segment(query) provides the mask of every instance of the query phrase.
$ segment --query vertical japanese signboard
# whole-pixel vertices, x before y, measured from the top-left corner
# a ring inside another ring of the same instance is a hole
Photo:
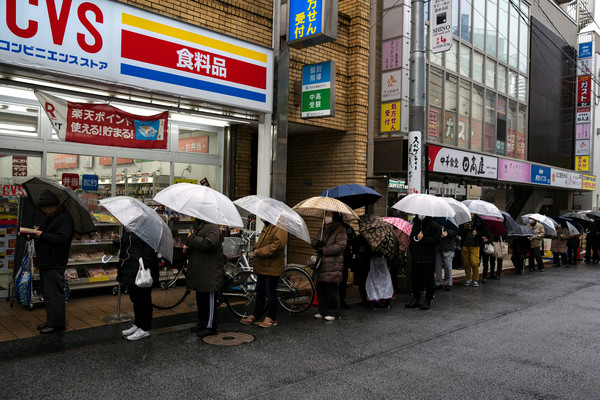
[[[335,73],[336,65],[334,61],[329,61],[321,63],[303,66],[302,71],[302,91],[301,114],[302,118],[333,116],[335,115]]]
[[[410,131],[408,139],[408,162],[407,166],[408,188],[408,194],[419,193],[421,192],[421,161],[422,135],[420,131]]]
[[[451,24],[452,16],[452,0],[431,0],[430,6],[431,16],[430,24],[431,30],[430,38],[431,38],[430,48],[433,53],[437,53],[449,50],[452,45],[452,28]]]
[[[590,171],[590,160],[591,148],[590,138],[592,93],[591,86],[592,80],[589,71],[593,70],[593,42],[579,43],[578,56],[581,68],[577,68],[577,98],[576,121],[575,148],[575,164],[574,169],[577,171]]]
[[[589,75],[585,75],[581,76],[578,76],[577,104],[578,107],[589,107],[591,104],[591,88],[590,86],[591,80]]]
[[[381,125],[380,130],[382,133],[393,132],[400,132],[400,112],[401,102],[394,102],[390,103],[381,104]]]
[[[337,39],[337,30],[338,0],[288,0],[288,42],[289,46],[297,48],[303,48],[329,42]]]

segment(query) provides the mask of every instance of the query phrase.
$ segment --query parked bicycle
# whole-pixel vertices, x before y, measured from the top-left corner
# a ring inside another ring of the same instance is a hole
[[[255,238],[255,233],[249,234],[243,233],[241,237],[227,237],[224,241],[224,253],[228,256],[224,266],[225,274],[225,288],[219,295],[220,303],[225,303],[234,314],[241,318],[249,316],[252,312],[255,298],[256,277],[253,273],[252,268],[251,246]],[[287,267],[280,278],[277,287],[278,302],[288,313],[299,313],[308,309],[314,301],[315,289],[311,276],[303,269],[298,267]],[[184,282],[186,269],[183,265],[178,269],[173,269],[166,267],[161,268],[159,283],[152,293],[153,306],[158,309],[171,309],[182,303],[191,291],[186,289]]]

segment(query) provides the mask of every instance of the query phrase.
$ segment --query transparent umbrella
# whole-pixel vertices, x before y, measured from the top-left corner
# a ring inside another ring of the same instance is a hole
[[[464,204],[453,198],[447,197],[442,197],[442,199],[448,203],[456,213],[454,217],[458,225],[461,225],[467,222],[471,221],[471,213],[468,207]]]
[[[493,204],[483,200],[465,200],[461,202],[467,206],[471,213],[481,215],[498,218],[502,221],[504,220],[504,216],[499,208]]]
[[[254,214],[258,217],[265,220],[278,227],[292,234],[305,241],[310,243],[310,235],[306,224],[300,215],[284,203],[275,199],[259,195],[251,195],[236,200],[232,203]]]
[[[151,247],[164,258],[172,262],[173,254],[173,237],[170,229],[161,217],[152,209],[137,199],[125,196],[117,196],[98,201],[104,207],[128,229],[136,235]]]
[[[547,235],[556,235],[556,231],[555,226],[556,226],[556,222],[550,218],[545,216],[538,213],[529,213],[531,214],[526,214],[521,217],[521,221],[526,224],[529,224],[529,220],[530,218],[535,220],[542,224]]]
[[[188,183],[177,183],[166,188],[159,192],[154,198],[154,200],[182,214],[187,215],[220,225],[226,225],[232,227],[242,227],[244,226],[240,215],[232,201],[227,197],[221,193],[206,186]]]
[[[433,217],[440,217],[447,218],[454,217],[456,213],[449,204],[449,203],[443,200],[442,198],[427,194],[409,194],[391,207],[407,213],[418,215],[423,215]]]

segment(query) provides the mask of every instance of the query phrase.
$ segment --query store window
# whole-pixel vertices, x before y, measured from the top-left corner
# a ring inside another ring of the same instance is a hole
[[[175,176],[174,181],[175,183],[182,182],[188,182],[208,186],[218,191],[222,190],[221,168],[216,165],[206,165],[190,164],[177,162],[174,167],[175,169]]]
[[[471,76],[471,50],[468,46],[462,45],[460,47],[460,62],[459,66],[460,70],[460,74],[465,77],[470,78]]]
[[[0,100],[0,134],[5,135],[27,137],[39,137],[38,124],[39,107]]]
[[[510,100],[509,102],[507,123],[508,125],[507,139],[506,150],[506,156],[516,158],[517,142],[518,118],[517,105],[516,101]]]
[[[473,8],[473,45],[479,49],[485,50],[485,16],[486,0],[472,0]]]
[[[452,8],[452,31],[453,35],[458,36],[459,34],[458,24],[459,18],[459,11],[458,2],[454,2],[454,6]]]
[[[486,61],[485,76],[485,80],[486,86],[490,87],[495,89],[496,65],[495,61],[492,60],[488,58]]]
[[[460,17],[460,38],[470,43],[472,39],[472,19],[471,4],[471,0],[461,0]]]
[[[507,92],[507,78],[506,80],[507,69],[506,67],[500,64],[498,64],[497,83],[497,89],[502,93],[506,94]]]
[[[487,90],[485,99],[484,128],[483,151],[489,153],[496,153],[496,142],[495,138],[496,134],[496,95],[494,92]]]
[[[522,105],[519,105],[519,117],[517,135],[517,151],[516,158],[523,160],[527,159],[526,158],[526,142],[527,144],[526,135],[526,129],[527,121],[526,110],[526,106]]]
[[[508,155],[507,150],[507,99],[502,96],[498,96],[497,105],[497,114],[496,147],[496,154],[501,155]]]
[[[456,103],[457,105],[458,80],[457,76],[447,73],[446,72],[446,77],[444,91],[444,105],[445,109],[444,124],[444,132],[443,143],[453,145],[456,143],[455,132],[456,134]]]
[[[528,58],[529,30],[526,21],[522,18],[520,18],[520,28],[519,51],[519,70],[524,73],[527,73],[528,69]],[[529,7],[521,1],[521,10],[523,15],[529,16]]]
[[[483,124],[484,104],[484,88],[477,85],[473,85],[472,94],[472,109],[470,149],[478,151],[481,151],[482,147]]]
[[[509,65],[514,68],[518,68],[519,40],[519,15],[518,10],[511,6],[509,9],[510,10],[509,33]]]
[[[513,71],[509,71],[509,82],[508,80],[509,88],[509,96],[513,98],[517,98],[518,94],[518,77],[517,73]]]
[[[481,53],[474,52],[473,57],[473,80],[476,82],[483,84],[484,74],[484,57]]]
[[[430,76],[428,90],[429,88],[429,99],[428,103],[429,105],[428,120],[428,140],[435,142],[442,142],[441,122],[442,118],[443,82],[443,71],[434,67],[430,67]]]
[[[458,147],[465,148],[469,148],[470,124],[470,117],[469,119],[471,100],[471,86],[469,82],[462,79],[460,83],[459,100],[459,116],[457,136],[457,143]]]
[[[487,54],[491,56],[496,57],[497,53],[497,14],[498,0],[488,0],[487,3],[486,35],[486,48]]]
[[[178,151],[195,153],[212,154],[218,154],[219,152],[218,132],[212,132],[200,129],[182,126],[177,126],[178,138]]]
[[[498,27],[498,59],[502,62],[507,63],[508,61],[509,33],[508,35],[509,7],[509,0],[499,0]]]
[[[454,40],[453,44],[449,50],[445,52],[445,57],[444,55],[446,69],[453,72],[457,72],[457,67],[458,67],[457,63],[458,45],[458,41]]]

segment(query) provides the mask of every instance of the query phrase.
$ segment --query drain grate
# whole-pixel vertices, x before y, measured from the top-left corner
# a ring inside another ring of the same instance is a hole
[[[219,346],[235,346],[245,344],[252,342],[255,338],[251,335],[246,333],[236,332],[223,332],[216,335],[207,336],[203,338],[203,341],[208,344]]]

